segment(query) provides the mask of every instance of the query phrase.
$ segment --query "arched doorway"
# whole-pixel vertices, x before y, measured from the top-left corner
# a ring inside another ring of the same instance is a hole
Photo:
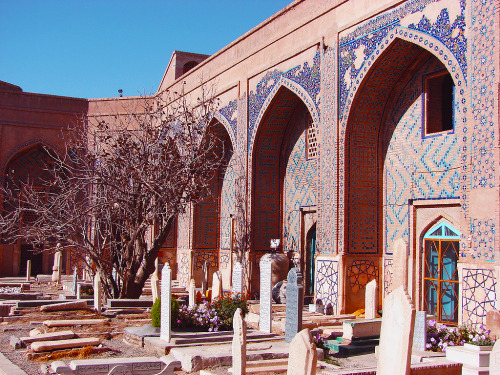
[[[413,200],[454,198],[457,194],[460,178],[457,170],[460,165],[460,145],[456,130],[455,114],[458,110],[455,105],[453,80],[450,73],[437,57],[425,49],[409,41],[396,38],[383,44],[385,49],[378,52],[379,56],[364,76],[349,108],[345,136],[343,140],[346,151],[345,162],[345,217],[344,236],[346,240],[344,258],[347,278],[344,286],[345,294],[345,312],[352,312],[364,306],[364,287],[369,280],[377,279],[379,283],[381,274],[391,274],[393,243],[398,238],[402,238],[414,248],[416,244],[411,240],[410,210],[409,206]]]
[[[280,87],[266,111],[259,126],[253,150],[252,183],[252,241],[254,252],[254,264],[258,264],[260,257],[270,251],[271,240],[280,239],[280,245],[276,252],[287,254],[289,260],[289,267],[295,266],[300,268],[302,273],[305,273],[306,258],[305,233],[309,228],[304,228],[304,212],[316,212],[317,177],[316,144],[316,132],[309,110],[301,99],[286,87]],[[258,280],[258,267],[253,267],[252,280]],[[282,270],[280,276],[285,278],[287,270]]]
[[[458,324],[458,301],[459,291],[458,270],[459,248],[460,232],[445,222],[441,222],[430,229],[424,236],[424,287],[423,291],[424,299],[424,308],[428,314],[436,316],[438,322],[449,324]]]
[[[307,231],[305,243],[305,262],[304,269],[305,277],[304,296],[313,296],[315,289],[315,266],[316,244],[316,223],[314,223],[312,227]]]

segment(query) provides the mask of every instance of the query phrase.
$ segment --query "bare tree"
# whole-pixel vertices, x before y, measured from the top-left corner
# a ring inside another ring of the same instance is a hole
[[[28,181],[20,182],[7,178],[3,193],[4,210],[0,223],[3,234],[13,240],[22,238],[48,251],[54,251],[56,246],[61,246],[94,272],[99,270],[107,297],[138,298],[145,282],[154,269],[154,262],[173,225],[176,216],[185,211],[186,206],[209,194],[210,181],[222,163],[223,144],[211,130],[212,117],[219,104],[208,89],[202,86],[200,97],[191,103],[187,95],[164,93],[150,97],[142,97],[141,111],[113,116],[85,117],[83,126],[70,128],[65,133],[66,151],[62,156],[48,150],[51,161],[45,166],[49,176],[41,184],[46,187],[43,194]],[[32,217],[30,221],[19,225],[25,215]],[[149,240],[154,224],[157,229],[153,238]]]

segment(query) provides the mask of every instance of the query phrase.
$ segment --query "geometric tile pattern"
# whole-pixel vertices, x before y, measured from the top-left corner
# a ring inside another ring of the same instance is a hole
[[[315,292],[316,299],[321,299],[324,305],[325,306],[331,303],[334,314],[337,314],[339,286],[339,262],[335,260],[319,259],[317,260],[316,281],[315,283],[316,287],[316,294]]]
[[[220,250],[229,250],[231,245],[232,220],[231,215],[235,215],[235,179],[236,173],[234,164],[237,157],[233,154],[225,170],[221,194],[221,204],[220,227]]]
[[[219,198],[219,177],[217,172],[210,182],[210,195],[194,205],[194,241],[193,248],[198,249],[216,249],[217,245],[218,228]]]
[[[393,272],[392,274],[393,263],[393,259],[385,258],[384,259],[384,299],[392,290],[392,278]]]
[[[378,281],[379,275],[379,271],[377,266],[374,261],[370,260],[354,260],[351,265],[347,269],[347,275],[346,275],[350,293],[357,293],[365,289],[367,283],[374,279]]]
[[[208,266],[217,268],[219,264],[219,255],[217,251],[202,251],[196,250],[194,253],[194,258],[193,262],[194,262],[193,268],[196,269],[202,269],[204,262],[206,261]]]
[[[462,321],[465,322],[470,321],[476,324],[485,324],[486,316],[486,312],[495,308],[496,298],[496,282],[493,270],[481,269],[463,269],[462,296],[463,314]]]
[[[481,220],[475,218],[471,218],[471,226],[470,230],[471,236],[471,256],[475,259],[489,261],[495,261],[495,257],[498,257],[498,251],[495,250],[495,243],[496,229],[495,224],[496,220],[492,218]]]
[[[190,275],[190,271],[189,258],[188,254],[183,252],[178,258],[178,272],[177,277],[181,286],[187,286],[189,281]]]

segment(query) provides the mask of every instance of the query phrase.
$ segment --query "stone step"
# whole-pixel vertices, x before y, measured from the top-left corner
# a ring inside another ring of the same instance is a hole
[[[100,344],[100,340],[97,338],[81,338],[77,339],[58,340],[46,341],[41,341],[35,342],[31,344],[31,349],[35,352],[39,352],[56,350],[61,349],[68,349],[81,347],[92,346],[96,346]]]

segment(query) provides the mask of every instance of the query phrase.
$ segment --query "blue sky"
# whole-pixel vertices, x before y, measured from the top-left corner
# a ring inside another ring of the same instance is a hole
[[[173,50],[210,54],[214,53],[289,4],[292,0],[120,0],[0,0],[0,80],[21,86],[24,91],[86,98],[94,98],[118,96],[118,89],[123,89],[124,97],[156,91]]]

